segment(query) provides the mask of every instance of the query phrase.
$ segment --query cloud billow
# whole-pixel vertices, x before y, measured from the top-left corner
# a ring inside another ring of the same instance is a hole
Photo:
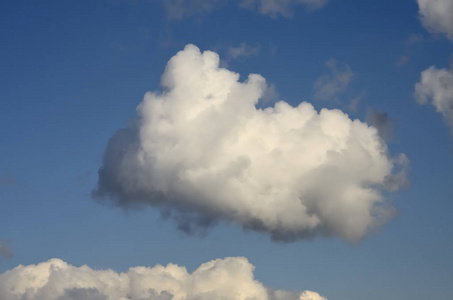
[[[259,109],[255,106],[267,88],[265,78],[253,73],[243,82],[239,82],[239,75],[219,66],[219,56],[210,50],[202,53],[196,46],[188,45],[170,60],[162,77],[163,92],[148,92],[138,108],[139,118],[124,129],[119,130],[109,141],[99,173],[98,187],[92,192],[95,198],[125,208],[148,206],[159,207],[163,213],[174,218],[180,228],[190,232],[193,228],[210,226],[220,220],[231,222],[248,229],[268,233],[273,240],[290,241],[322,235],[340,237],[349,241],[357,241],[389,219],[393,211],[386,203],[381,191],[386,188],[388,182],[392,182],[391,191],[396,190],[405,173],[397,173],[398,163],[406,160],[390,158],[386,145],[375,128],[357,120],[351,120],[343,111],[323,109],[318,113],[311,104],[304,102],[294,107],[283,101],[277,102],[274,107]]]
[[[417,0],[419,8],[420,19],[421,19],[423,25],[431,32],[444,34],[451,40],[453,40],[453,1],[449,0]]]
[[[115,300],[263,300],[328,300],[313,291],[293,292],[269,289],[260,282],[254,279],[254,267],[245,257],[228,257],[223,259],[217,259],[204,263],[191,273],[187,272],[186,268],[171,263],[166,266],[158,265],[151,267],[140,266],[131,268],[126,273],[118,273],[112,270],[95,270],[87,266],[75,267],[59,259],[54,259],[34,265],[24,266],[20,265],[13,269],[0,274],[0,294],[2,300]]]
[[[422,72],[421,71],[420,81],[415,86],[415,94],[417,101],[421,104],[431,103],[439,113],[441,113],[445,121],[450,125],[451,132],[453,135],[453,69],[439,69],[434,66],[432,66]]]

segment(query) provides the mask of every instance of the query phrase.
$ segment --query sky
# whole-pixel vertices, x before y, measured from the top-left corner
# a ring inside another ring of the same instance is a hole
[[[167,0],[23,1],[1,1],[0,7],[0,300],[144,299],[159,300],[231,299],[308,300],[453,299],[453,202],[453,0],[240,0]]]

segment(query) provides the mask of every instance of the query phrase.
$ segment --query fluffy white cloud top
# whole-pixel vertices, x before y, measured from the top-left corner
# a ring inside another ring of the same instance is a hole
[[[453,0],[417,0],[419,7],[419,11],[421,20],[423,24],[428,30],[432,32],[444,34],[451,40],[453,40]]]
[[[390,157],[386,145],[375,128],[357,120],[351,120],[343,111],[323,109],[318,113],[311,104],[304,102],[294,107],[283,101],[277,102],[274,107],[259,109],[255,106],[266,89],[266,82],[260,75],[252,74],[243,82],[239,81],[239,74],[219,67],[219,55],[210,51],[201,52],[196,46],[188,45],[170,60],[162,77],[163,92],[147,92],[138,109],[139,119],[117,132],[109,141],[99,173],[98,187],[93,192],[94,197],[125,208],[139,207],[145,204],[160,208],[166,215],[172,215],[181,229],[189,231],[196,227],[208,226],[217,220],[224,220],[238,224],[244,228],[269,233],[273,240],[293,241],[318,235],[338,236],[350,241],[357,241],[370,231],[387,221],[392,212],[381,193],[382,189],[398,190],[399,182],[404,181],[404,169],[399,173],[394,172],[408,162],[403,153],[395,159]]]
[[[415,94],[418,102],[422,104],[431,103],[444,118],[450,127],[453,134],[453,69],[438,69],[434,66],[432,66],[422,72],[420,81],[415,86]]]
[[[75,267],[59,259],[53,259],[36,265],[20,266],[0,274],[0,294],[2,300],[127,300],[276,300],[327,300],[311,290],[300,293],[288,292],[279,290],[275,291],[270,290],[254,278],[253,273],[254,267],[245,257],[229,257],[208,262],[203,264],[191,273],[187,272],[186,268],[173,264],[165,266],[157,265],[153,267],[132,267],[125,273],[118,273],[112,270],[94,270],[87,266]]]

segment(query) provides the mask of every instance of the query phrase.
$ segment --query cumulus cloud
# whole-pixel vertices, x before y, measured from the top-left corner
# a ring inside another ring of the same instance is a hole
[[[13,257],[13,254],[9,246],[9,244],[7,240],[0,240],[0,261],[2,257],[6,258],[10,258]]]
[[[163,92],[148,92],[138,108],[139,118],[115,134],[109,141],[99,173],[98,186],[93,192],[94,198],[125,208],[141,207],[145,205],[159,207],[165,216],[172,216],[183,230],[190,232],[195,228],[211,226],[219,219],[235,223],[246,229],[269,233],[273,240],[293,241],[318,235],[338,236],[350,241],[356,241],[386,221],[392,215],[380,191],[396,176],[397,162],[389,156],[387,148],[376,129],[358,120],[351,120],[343,111],[323,109],[318,113],[311,104],[304,102],[294,107],[282,101],[261,110],[255,106],[267,88],[265,78],[253,73],[243,82],[239,81],[239,74],[219,67],[219,55],[210,51],[201,52],[196,46],[188,45],[170,60],[162,77]]]
[[[257,11],[261,14],[266,15],[273,17],[281,16],[286,17],[291,17],[295,6],[302,5],[311,10],[320,8],[326,4],[328,0],[242,0],[239,5],[244,8],[245,8]]]
[[[151,267],[140,266],[131,268],[125,273],[118,273],[112,270],[94,270],[87,266],[75,267],[59,259],[53,259],[36,265],[20,266],[0,274],[0,294],[4,300],[94,300],[239,300],[327,300],[317,293],[310,291],[299,292],[273,291],[254,279],[254,267],[245,257],[229,257],[208,262],[203,264],[190,274],[185,268],[171,263],[166,266],[158,265]]]
[[[328,73],[325,74],[318,78],[314,85],[314,98],[320,100],[335,100],[338,95],[344,92],[347,88],[354,75],[350,67],[346,64],[331,59],[325,63],[325,64],[328,69]]]
[[[420,81],[415,86],[415,93],[417,101],[421,104],[431,103],[444,118],[449,125],[453,135],[453,69],[438,69],[434,66],[432,66],[422,72]]]
[[[424,26],[431,32],[444,34],[451,40],[453,40],[453,1],[449,0],[417,0],[419,6],[419,10],[420,18]]]

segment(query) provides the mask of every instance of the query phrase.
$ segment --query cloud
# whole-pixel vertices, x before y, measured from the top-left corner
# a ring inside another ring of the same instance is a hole
[[[243,82],[239,82],[239,74],[219,67],[219,55],[210,51],[201,52],[196,46],[188,45],[170,60],[162,77],[163,92],[147,92],[138,109],[139,117],[126,128],[118,131],[109,141],[99,173],[98,186],[92,193],[96,199],[128,209],[149,205],[160,208],[164,215],[173,217],[182,229],[188,232],[200,227],[204,228],[223,220],[241,225],[245,229],[269,233],[273,240],[289,241],[321,235],[338,236],[350,241],[357,241],[369,232],[387,221],[391,214],[381,191],[392,176],[398,176],[393,171],[397,166],[375,128],[356,120],[351,120],[343,111],[323,109],[318,113],[311,104],[304,102],[294,107],[283,101],[261,110],[255,106],[267,88],[264,78],[253,73]]]
[[[75,267],[59,259],[53,259],[36,265],[20,266],[0,274],[0,294],[3,300],[86,300],[189,300],[306,300],[327,300],[317,293],[309,291],[298,293],[282,291],[274,291],[266,287],[260,282],[254,279],[254,267],[245,257],[230,257],[222,259],[216,259],[203,264],[190,274],[185,268],[171,263],[166,266],[158,265],[151,267],[140,266],[131,268],[125,273],[118,273],[112,270],[94,270],[87,266]]]
[[[221,6],[225,3],[225,0],[163,0],[164,8],[166,9],[168,18],[176,20],[180,20],[184,18],[211,12],[213,10]]]
[[[420,19],[427,30],[436,33],[444,34],[451,40],[453,40],[453,1],[449,0],[417,0],[419,8]]]
[[[242,0],[239,5],[240,7],[256,11],[263,15],[268,15],[274,18],[280,15],[284,17],[291,17],[295,6],[304,5],[307,9],[312,10],[317,9],[323,7],[327,2],[327,0]]]
[[[386,140],[390,140],[394,139],[395,135],[394,130],[395,126],[395,122],[393,119],[389,118],[387,113],[381,113],[373,109],[368,109],[367,112],[366,118],[366,122],[375,127],[378,131],[382,138]]]
[[[260,49],[259,45],[254,46],[254,47],[247,44],[248,43],[242,42],[239,46],[235,47],[229,47],[228,49],[228,53],[231,58],[236,59],[240,57],[246,57],[250,56],[257,55]]]
[[[280,16],[289,18],[293,15],[294,7],[297,6],[303,6],[310,10],[314,10],[323,7],[327,2],[327,0],[242,0],[238,2],[232,1],[230,2],[237,3],[240,8],[248,9],[259,13],[263,15],[267,15],[273,18]],[[229,0],[162,0],[169,19],[180,20],[188,17],[199,16],[210,12],[221,7],[230,1]]]
[[[451,131],[453,135],[453,69],[438,69],[434,66],[432,66],[422,72],[420,81],[415,86],[415,94],[417,101],[421,104],[431,103],[442,116],[450,126]]]
[[[395,64],[397,67],[401,67],[408,64],[411,58],[408,55],[404,55],[402,56],[397,60]]]
[[[335,100],[338,95],[344,92],[347,88],[354,75],[348,64],[340,63],[332,59],[324,63],[328,69],[328,73],[323,75],[317,79],[314,85],[314,98],[320,100]]]
[[[0,240],[0,260],[3,256],[5,258],[9,258],[13,257],[13,254],[9,246],[9,244],[7,240]]]

